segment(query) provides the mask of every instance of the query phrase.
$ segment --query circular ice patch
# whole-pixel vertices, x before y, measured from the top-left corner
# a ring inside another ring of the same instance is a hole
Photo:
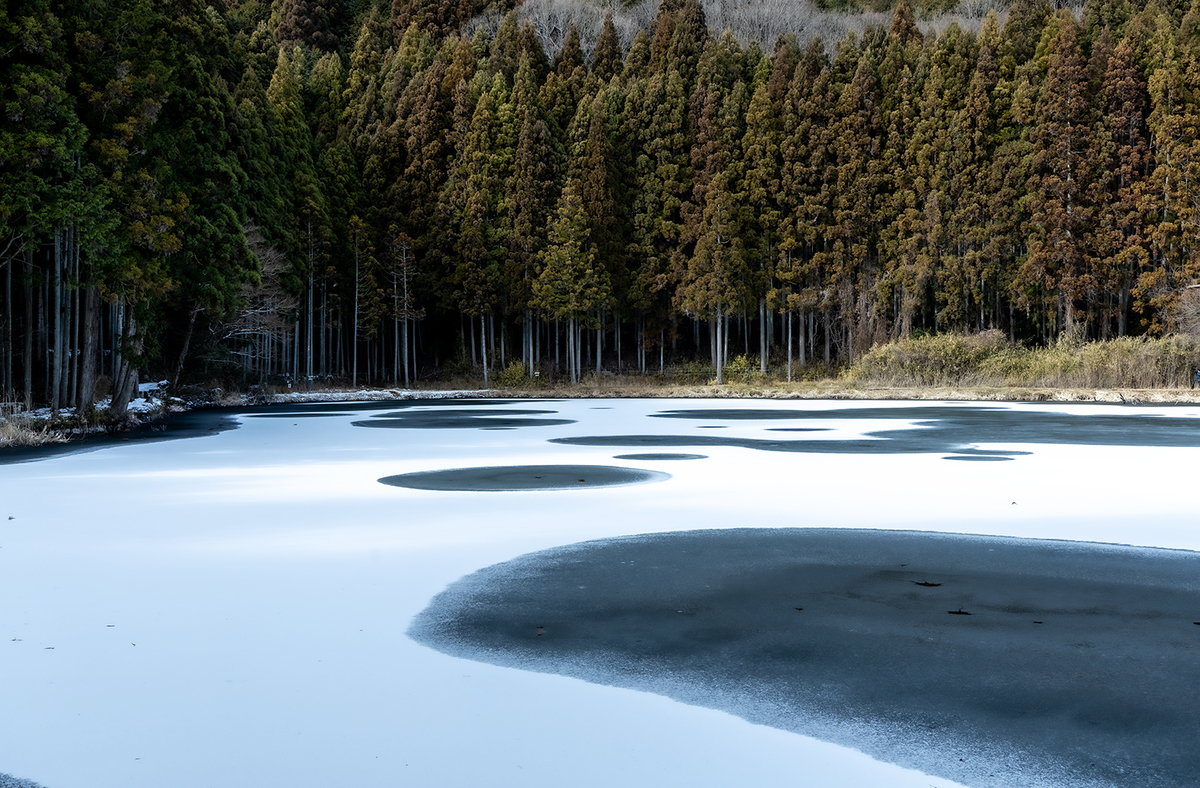
[[[462,468],[409,473],[381,478],[380,482],[387,485],[414,489],[444,491],[513,491],[579,489],[646,483],[667,480],[671,475],[661,472],[613,466],[589,465],[524,465]]]

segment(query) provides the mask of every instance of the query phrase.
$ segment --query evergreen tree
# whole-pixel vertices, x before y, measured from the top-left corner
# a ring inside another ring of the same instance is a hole
[[[619,76],[623,70],[622,55],[620,45],[612,18],[612,9],[606,9],[604,21],[592,55],[592,73],[601,84],[606,84],[615,76]]]
[[[550,133],[538,92],[531,58],[522,54],[512,96],[512,113],[519,127],[511,175],[504,187],[510,227],[504,279],[510,310],[522,315],[523,332],[522,355],[532,377],[534,361],[533,284],[537,275],[538,262],[547,242],[545,231],[557,200],[556,192],[562,155],[561,147]]]
[[[1128,36],[1118,44],[1109,59],[1103,81],[1104,115],[1097,136],[1095,164],[1100,175],[1092,184],[1091,201],[1100,206],[1095,221],[1093,248],[1096,259],[1093,265],[1104,273],[1103,284],[1108,308],[1102,317],[1101,332],[1106,336],[1114,320],[1117,335],[1127,334],[1131,292],[1138,276],[1148,268],[1150,256],[1146,236],[1147,218],[1141,206],[1141,195],[1145,193],[1150,154],[1146,123],[1148,96],[1145,81],[1135,65],[1133,45]]]
[[[837,138],[836,192],[833,203],[834,236],[829,256],[829,286],[836,292],[846,334],[845,345],[848,361],[853,361],[858,349],[867,347],[876,336],[875,311],[871,296],[874,292],[877,274],[877,219],[880,202],[881,169],[879,159],[881,140],[878,87],[870,55],[867,51],[858,59],[852,80],[841,93],[835,124]]]
[[[323,51],[330,51],[337,48],[338,40],[333,31],[334,17],[341,4],[330,0],[282,0],[274,37],[281,47],[292,47],[300,45]]]
[[[1057,294],[1059,324],[1069,329],[1075,322],[1077,310],[1095,289],[1094,272],[1088,269],[1085,243],[1091,219],[1091,207],[1085,199],[1093,175],[1088,155],[1091,144],[1092,111],[1088,94],[1088,74],[1079,43],[1079,30],[1072,16],[1063,14],[1044,88],[1036,107],[1032,137],[1033,157],[1030,184],[1030,227],[1029,256],[1021,268],[1022,303],[1041,308],[1049,294]]]
[[[1147,229],[1151,258],[1147,267],[1140,274],[1134,292],[1139,309],[1147,314],[1142,318],[1149,332],[1160,333],[1170,329],[1171,312],[1181,287],[1192,282],[1198,273],[1196,243],[1192,228],[1200,225],[1200,213],[1192,199],[1200,157],[1200,105],[1192,87],[1200,83],[1200,68],[1194,58],[1183,59],[1176,54],[1169,25],[1161,16],[1153,44],[1159,58],[1148,78],[1151,111],[1147,122],[1152,134],[1154,165],[1147,184],[1142,209],[1152,219]]]
[[[569,180],[564,188],[550,231],[550,244],[541,254],[542,269],[534,285],[534,293],[540,308],[552,318],[567,321],[568,364],[571,382],[579,382],[582,368],[581,337],[583,325],[591,314],[606,303],[611,295],[611,287],[602,266],[596,264],[596,251],[588,227],[586,207],[578,193],[575,181]]]

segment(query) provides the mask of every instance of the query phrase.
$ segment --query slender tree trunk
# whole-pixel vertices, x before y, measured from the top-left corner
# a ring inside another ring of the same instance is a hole
[[[401,329],[401,361],[403,368],[403,383],[406,388],[410,386],[409,359],[409,321],[406,317],[402,322]]]
[[[400,365],[401,357],[406,355],[401,348],[401,333],[400,329],[401,315],[399,306],[400,300],[400,294],[398,288],[398,275],[393,269],[393,296],[394,300],[393,319],[393,386],[399,386],[401,378]],[[403,377],[407,378],[407,369],[405,369]]]
[[[33,343],[35,330],[34,319],[34,290],[32,282],[33,274],[33,265],[31,257],[27,256],[25,260],[25,280],[24,284],[25,322],[24,329],[25,339],[23,353],[23,378],[24,410],[32,410],[33,400],[32,379],[33,373],[34,347]]]
[[[61,392],[64,348],[62,324],[62,300],[63,238],[64,232],[62,227],[56,227],[54,232],[53,253],[53,277],[49,285],[53,290],[53,328],[51,362],[51,409],[56,414],[61,404],[60,396]]]
[[[310,261],[310,275],[308,279],[306,290],[306,331],[305,354],[305,368],[306,390],[311,391],[314,372],[314,291],[315,284]]]
[[[523,333],[523,351],[525,364],[529,378],[533,379],[534,365],[534,332],[535,328],[533,324],[531,310],[526,309],[524,314]]]
[[[484,388],[490,387],[487,358],[486,326],[485,317],[481,312],[480,317],[480,344],[481,356],[484,380]]]
[[[122,364],[114,383],[114,389],[108,413],[114,418],[121,419],[125,416],[130,402],[137,391],[138,383],[138,372],[128,360],[129,354],[123,354]],[[131,310],[126,309],[121,342],[133,352],[133,357],[140,355],[141,343],[136,333],[136,325]]]
[[[831,364],[831,335],[830,314],[826,310],[824,317],[824,361],[827,367]]]
[[[727,314],[723,314],[721,330],[722,344],[721,350],[722,368],[726,367],[728,360],[729,338],[729,323]],[[744,351],[748,356],[748,344]],[[743,319],[743,329],[745,324]]]
[[[798,342],[799,356],[799,363],[802,368],[806,365],[806,340],[809,332],[805,330],[809,324],[810,316],[802,312],[800,315],[799,326],[799,338]]]
[[[77,401],[79,366],[79,292],[77,287],[72,287],[66,303],[69,313],[66,323],[69,327],[66,359],[68,364],[66,394],[64,401],[75,405]],[[78,247],[75,236],[75,229],[73,225],[68,231],[68,249],[67,264],[70,275],[67,282],[79,280],[78,266],[79,262]]]
[[[766,302],[765,298],[760,298],[759,303],[760,345],[760,372],[765,375],[767,371],[768,361],[768,342],[769,330],[767,316]]]
[[[360,287],[359,278],[359,262],[357,248],[355,254],[355,280],[353,312],[353,322],[351,336],[352,374],[352,388],[357,387],[358,336],[359,324],[359,291]]]
[[[5,311],[3,383],[0,388],[5,396],[10,396],[15,390],[13,383],[13,346],[12,337],[13,327],[12,312],[14,304],[12,297],[12,273],[13,263],[11,259],[5,266],[6,277],[5,282]]]
[[[717,384],[722,386],[724,382],[723,376],[724,368],[724,354],[723,350],[725,345],[723,334],[727,331],[727,318],[723,313],[719,305],[716,310],[714,335],[715,345],[715,353],[716,359],[715,363]]]
[[[719,366],[719,343],[718,338],[719,334],[718,325],[719,317],[715,315],[708,320],[710,352],[710,361],[715,371]],[[698,321],[694,321],[694,325],[698,327]]]
[[[177,388],[182,369],[185,363],[186,357],[190,347],[190,343],[193,336],[194,328],[199,311],[199,307],[193,307],[189,315],[189,319],[180,354],[173,373],[171,381],[171,387],[173,390]]]
[[[101,307],[99,289],[95,286],[89,286],[84,291],[84,306],[82,316],[83,332],[79,362],[79,383],[76,402],[77,414],[83,414],[92,405],[95,393],[95,386],[99,362],[99,346],[101,327]]]
[[[786,335],[787,361],[787,382],[792,382],[792,331],[791,327],[792,317],[792,312],[789,310],[784,313],[784,331]]]
[[[621,327],[621,322],[620,313],[614,310],[614,338],[617,361],[617,373],[619,376],[622,372]]]

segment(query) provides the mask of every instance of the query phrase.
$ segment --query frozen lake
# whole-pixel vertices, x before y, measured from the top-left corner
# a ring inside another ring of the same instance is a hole
[[[680,400],[429,400],[412,402],[277,406],[232,415],[236,430],[196,415],[178,440],[112,444],[0,466],[0,770],[51,788],[196,788],[212,786],[794,786],[1117,785],[1120,768],[1143,775],[1138,784],[1182,785],[1174,738],[1198,728],[1196,660],[1200,653],[1200,585],[1195,566],[1200,545],[1194,476],[1200,454],[1200,407],[1039,404]],[[1072,658],[1096,672],[1081,679],[1102,700],[1080,710]],[[651,557],[660,571],[620,574]],[[902,667],[935,655],[920,678]],[[737,577],[738,594],[707,594]],[[795,676],[785,668],[793,657],[812,671]],[[788,640],[801,619],[809,641]],[[783,586],[779,611],[763,602]],[[1038,750],[1024,762],[1009,746]],[[1078,767],[1103,747],[1100,765]]]

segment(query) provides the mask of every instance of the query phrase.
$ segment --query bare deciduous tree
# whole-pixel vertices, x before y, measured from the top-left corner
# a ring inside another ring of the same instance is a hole
[[[244,228],[247,246],[260,263],[259,282],[243,285],[241,296],[244,305],[233,320],[223,325],[220,331],[222,338],[233,341],[234,354],[242,360],[244,370],[258,372],[261,378],[270,371],[272,357],[281,351],[291,331],[291,321],[298,307],[298,298],[284,287],[283,278],[287,271],[287,263],[284,253],[269,245],[258,226],[250,225]]]
[[[871,11],[848,13],[822,10],[808,0],[744,0],[735,4],[717,0],[703,0],[702,4],[709,28],[718,33],[729,30],[743,47],[755,42],[768,51],[783,34],[794,34],[801,46],[818,36],[828,44],[840,40],[851,30],[861,36],[868,27],[887,27],[891,17],[888,13]],[[639,30],[651,31],[660,0],[642,0],[627,4],[596,2],[588,0],[527,0],[516,8],[519,24],[531,23],[546,53],[552,57],[560,51],[572,23],[577,28],[584,53],[590,58],[601,30],[605,13],[610,9],[623,52],[627,52]],[[938,33],[953,23],[966,30],[978,32],[989,11],[996,11],[1002,23],[1006,15],[1006,0],[961,0],[954,12],[920,22],[925,32]],[[478,28],[493,35],[501,23],[501,13],[492,8],[465,24],[463,31],[469,38]]]
[[[1176,308],[1176,321],[1179,331],[1194,337],[1200,338],[1200,285],[1187,287],[1179,299]]]

